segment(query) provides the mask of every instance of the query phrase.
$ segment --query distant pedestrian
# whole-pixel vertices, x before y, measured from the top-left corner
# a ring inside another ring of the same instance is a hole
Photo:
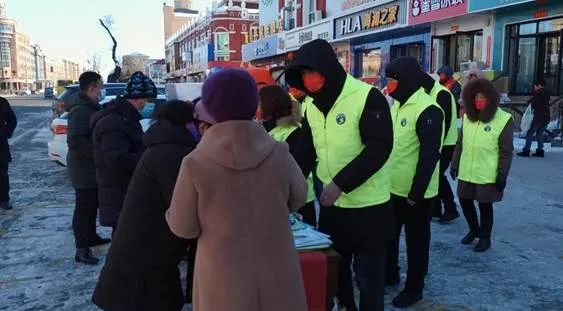
[[[266,129],[275,140],[288,143],[290,154],[294,155],[301,141],[302,131],[300,127],[300,122],[302,118],[301,104],[296,101],[292,100],[288,93],[283,90],[280,86],[266,86],[259,91],[260,99],[260,108],[262,112],[263,123]],[[312,175],[308,180],[308,193],[307,202],[304,207],[299,210],[299,214],[303,215],[303,221],[314,227],[318,226],[314,201],[315,196],[313,185]]]
[[[17,125],[17,118],[6,98],[0,97],[0,209],[9,210],[13,208],[10,200],[9,189],[10,191],[8,168],[12,158],[8,141],[12,136]]]
[[[303,311],[307,309],[304,286],[297,255],[288,222],[288,215],[302,207],[306,199],[306,182],[297,164],[289,152],[286,144],[277,142],[267,134],[262,125],[252,120],[258,105],[257,84],[247,72],[234,69],[224,69],[206,80],[202,92],[202,101],[195,106],[198,127],[202,134],[202,139],[196,149],[183,160],[170,207],[166,214],[166,219],[172,232],[183,239],[199,238],[196,259],[193,296],[195,311],[287,311]]]
[[[96,167],[94,161],[92,138],[92,133],[89,127],[89,119],[100,109],[99,100],[103,83],[98,73],[89,71],[84,73],[79,77],[80,91],[66,102],[65,109],[68,113],[68,127],[67,142],[68,146],[67,167],[72,184],[75,189],[75,208],[72,223],[76,248],[75,261],[87,264],[98,264],[98,259],[94,257],[89,247],[109,243],[110,239],[101,238],[96,232],[96,221],[98,209],[98,186],[96,178]]]
[[[551,91],[545,87],[545,80],[539,79],[534,82],[533,89],[533,96],[530,101],[531,103],[533,114],[533,118],[531,126],[527,133],[525,146],[522,151],[516,155],[523,157],[530,157],[530,150],[532,142],[535,138],[537,142],[537,147],[536,152],[531,156],[536,157],[544,157],[544,134],[550,121],[550,105]]]
[[[451,67],[447,66],[443,66],[436,72],[439,76],[439,82],[449,90],[453,95],[455,99],[457,105],[461,96],[461,90],[462,92],[461,84],[457,81],[453,75],[454,73]]]
[[[138,112],[143,109],[147,100],[151,98],[156,98],[157,94],[156,87],[152,80],[140,72],[135,72],[128,83],[124,95],[119,97],[107,104],[105,109],[96,113],[90,120],[90,126],[93,131],[94,156],[97,172],[97,179],[99,186],[100,221],[103,226],[111,227],[115,230],[128,186],[143,150],[142,140],[143,130],[139,122],[143,116]]]
[[[143,143],[146,148],[133,175],[108,255],[92,298],[95,304],[104,310],[180,310],[184,303],[178,266],[188,246],[188,241],[177,237],[170,231],[164,215],[169,207],[182,159],[195,148],[196,143],[186,125],[193,121],[193,108],[190,103],[176,100],[160,105],[155,112],[156,123],[151,126],[143,137]]]
[[[493,203],[501,201],[506,184],[512,160],[513,144],[513,121],[511,115],[498,107],[500,100],[500,95],[491,82],[485,79],[480,79],[471,82],[466,85],[463,92],[463,99],[466,104],[466,112],[461,133],[454,154],[451,170],[451,174],[454,179],[458,177],[458,194],[465,217],[469,227],[469,233],[461,240],[461,244],[469,244],[479,237],[479,241],[474,250],[478,252],[483,252],[490,248],[491,244],[490,240],[493,223]],[[480,216],[479,222],[473,201],[479,202]]]

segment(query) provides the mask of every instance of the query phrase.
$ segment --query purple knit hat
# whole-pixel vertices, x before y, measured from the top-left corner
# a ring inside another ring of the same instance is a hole
[[[195,107],[196,119],[213,125],[214,124],[232,120],[251,120],[255,115],[258,105],[258,96],[257,85],[252,76],[244,70],[234,69],[224,69],[214,74],[206,80],[203,86],[201,101]]]

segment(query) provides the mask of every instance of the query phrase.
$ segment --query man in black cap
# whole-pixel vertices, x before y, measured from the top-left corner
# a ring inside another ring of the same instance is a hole
[[[139,122],[142,118],[139,112],[143,109],[147,100],[158,97],[156,87],[152,80],[141,72],[136,72],[131,76],[123,96],[120,96],[106,105],[105,109],[93,115],[90,121],[90,126],[93,132],[94,157],[99,188],[99,208],[101,225],[116,228],[119,216],[127,189],[129,183],[143,150],[142,140],[143,130]]]
[[[435,198],[438,194],[439,162],[444,133],[444,116],[442,110],[431,96],[427,94],[422,84],[424,72],[421,70],[417,60],[411,57],[403,57],[394,60],[386,66],[387,90],[395,102],[391,109],[394,131],[393,151],[390,158],[391,166],[391,193],[397,222],[395,239],[387,247],[386,279],[387,285],[397,285],[400,281],[398,261],[400,232],[404,224],[407,249],[408,270],[404,290],[393,301],[394,307],[405,308],[421,300],[423,296],[424,280],[428,270],[430,235],[430,214]]]

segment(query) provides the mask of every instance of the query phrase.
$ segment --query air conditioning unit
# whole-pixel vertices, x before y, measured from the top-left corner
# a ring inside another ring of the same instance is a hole
[[[485,69],[485,63],[481,61],[473,61],[471,62],[464,62],[460,63],[460,71],[462,72],[474,69],[478,69],[483,70]]]

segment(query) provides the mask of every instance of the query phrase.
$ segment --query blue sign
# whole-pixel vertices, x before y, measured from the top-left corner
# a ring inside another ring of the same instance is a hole
[[[242,46],[242,59],[244,62],[256,60],[274,56],[278,55],[279,38],[277,34],[269,37],[259,40],[253,42]]]
[[[473,0],[469,1],[469,12],[487,10],[517,4],[529,2],[533,2],[535,0]]]

